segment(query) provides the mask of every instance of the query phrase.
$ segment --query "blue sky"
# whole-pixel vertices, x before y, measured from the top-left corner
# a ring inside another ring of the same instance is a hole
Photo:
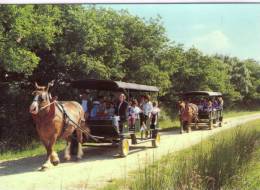
[[[116,10],[125,9],[129,11],[130,13],[146,19],[160,15],[162,18],[162,22],[166,30],[168,38],[178,43],[182,43],[187,48],[194,46],[207,54],[212,54],[219,53],[231,56],[236,56],[242,59],[253,58],[260,61],[260,4],[107,4],[105,5],[98,5],[98,7],[111,8]]]

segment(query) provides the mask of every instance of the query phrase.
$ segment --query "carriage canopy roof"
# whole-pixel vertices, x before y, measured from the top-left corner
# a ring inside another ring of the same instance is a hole
[[[218,92],[206,91],[188,91],[190,92],[181,93],[180,96],[222,96],[222,93]]]
[[[79,80],[71,82],[72,87],[80,89],[88,89],[99,90],[116,91],[120,91],[124,90],[135,91],[154,92],[159,92],[159,88],[155,86],[142,85],[134,83],[128,83],[120,81],[105,80],[87,79],[85,80]]]

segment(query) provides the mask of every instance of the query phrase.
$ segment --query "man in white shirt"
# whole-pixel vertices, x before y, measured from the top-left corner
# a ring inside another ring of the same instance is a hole
[[[147,138],[148,135],[148,131],[146,131],[147,129],[147,120],[151,117],[151,113],[153,109],[152,103],[150,101],[150,97],[151,96],[148,95],[144,96],[144,103],[142,107],[143,114],[141,120],[141,139],[143,135],[143,131],[145,131],[146,135]]]

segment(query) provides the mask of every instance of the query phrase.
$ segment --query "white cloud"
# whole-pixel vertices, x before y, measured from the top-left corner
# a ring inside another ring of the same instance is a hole
[[[192,26],[192,29],[195,30],[202,30],[206,28],[206,25],[202,24],[196,24]]]
[[[214,30],[216,31],[212,31],[202,36],[196,37],[191,41],[191,44],[207,53],[217,53],[228,54],[231,47],[231,42],[227,35],[226,35],[220,30]]]

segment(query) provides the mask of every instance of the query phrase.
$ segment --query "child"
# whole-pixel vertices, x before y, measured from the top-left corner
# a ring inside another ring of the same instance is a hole
[[[108,104],[109,107],[105,110],[107,111],[105,111],[108,117],[108,118],[112,118],[113,117],[115,113],[115,109],[113,104],[114,103],[110,102]]]
[[[141,109],[137,106],[138,104],[137,100],[135,98],[132,102],[130,107],[129,108],[129,115],[128,113],[129,117],[128,120],[130,127],[134,127],[136,119],[139,119],[139,115],[141,111]]]
[[[151,114],[151,127],[149,128],[154,129],[155,129],[155,127],[157,123],[160,110],[158,107],[158,104],[155,102],[153,102],[153,108]]]

